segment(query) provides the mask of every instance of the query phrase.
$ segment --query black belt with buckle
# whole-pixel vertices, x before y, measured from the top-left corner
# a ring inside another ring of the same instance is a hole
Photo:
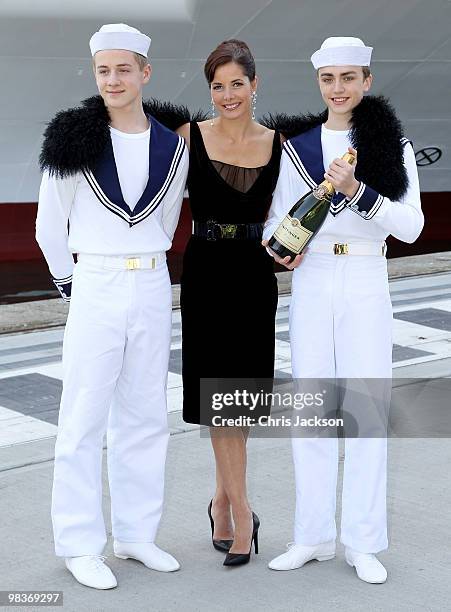
[[[206,222],[194,221],[193,228],[193,235],[211,241],[227,239],[252,240],[261,240],[263,231],[263,223],[237,224],[230,224],[218,223],[210,220]]]

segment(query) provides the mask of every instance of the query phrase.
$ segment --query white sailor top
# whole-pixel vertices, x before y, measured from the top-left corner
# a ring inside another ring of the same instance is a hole
[[[416,240],[425,224],[421,208],[420,191],[414,151],[411,144],[407,139],[403,139],[404,163],[409,183],[407,191],[399,201],[392,201],[378,193],[370,186],[361,182],[356,194],[351,200],[339,193],[335,195],[328,215],[324,223],[312,241],[339,243],[356,241],[361,242],[383,242],[390,234],[400,240],[410,243]],[[273,234],[284,217],[299,199],[324,180],[324,173],[334,159],[342,156],[351,144],[348,131],[342,132],[335,132],[319,125],[298,136],[286,141],[283,147],[279,177],[263,235],[264,239],[269,239]],[[391,172],[388,166],[385,171]]]
[[[65,300],[69,298],[74,264],[73,253],[83,253],[107,255],[138,255],[142,253],[166,251],[170,248],[179,217],[188,169],[189,159],[185,141],[153,118],[149,117],[150,125],[148,178],[141,196],[134,206],[129,206],[123,196],[119,177],[128,171],[122,166],[126,161],[121,155],[121,168],[118,172],[111,137],[104,153],[94,169],[85,169],[64,178],[57,177],[46,169],[43,176],[40,190],[36,226],[36,238],[44,254],[55,284]]]

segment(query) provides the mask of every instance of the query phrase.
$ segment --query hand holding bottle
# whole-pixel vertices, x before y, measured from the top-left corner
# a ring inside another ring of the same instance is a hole
[[[291,270],[301,262],[297,258],[302,252],[321,227],[329,212],[330,204],[336,190],[332,182],[326,179],[305,195],[293,205],[267,243],[272,253],[277,254],[281,263]],[[342,163],[351,166],[355,160],[354,153],[346,152],[341,160],[336,160],[332,163],[336,164],[332,170],[334,177],[334,182],[346,183],[349,189],[353,188],[355,179],[354,174],[344,169]],[[291,262],[288,266],[287,259]]]
[[[332,184],[336,191],[345,195],[351,199],[356,194],[360,184],[355,178],[355,166],[357,159],[357,151],[351,147],[348,148],[349,153],[355,157],[355,163],[351,166],[347,161],[338,158],[333,161],[323,176]]]
[[[282,258],[269,247],[268,246],[269,240],[263,240],[262,245],[270,251],[275,261],[285,267],[289,270],[293,270],[294,268],[298,267],[301,262],[303,258],[303,254],[298,255],[293,259],[289,256]]]

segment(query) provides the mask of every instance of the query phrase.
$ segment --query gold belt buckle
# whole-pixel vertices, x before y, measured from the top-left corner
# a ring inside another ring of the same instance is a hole
[[[129,270],[133,270],[138,269],[141,267],[140,258],[136,257],[134,258],[127,258],[126,263],[126,268]]]
[[[237,225],[235,224],[221,224],[221,234],[222,238],[235,238],[237,230]]]
[[[334,254],[337,255],[346,255],[349,253],[348,244],[344,243],[345,244],[341,244],[335,243],[334,246]]]

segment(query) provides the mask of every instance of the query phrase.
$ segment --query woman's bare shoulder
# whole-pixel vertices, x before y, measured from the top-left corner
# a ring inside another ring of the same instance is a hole
[[[273,129],[271,129],[260,123],[257,123],[258,127],[259,130],[261,134],[272,135],[273,137],[275,130]]]
[[[256,124],[258,132],[257,133],[260,137],[268,140],[272,140],[274,138],[275,130],[269,128],[264,125],[263,125],[259,123]]]
[[[205,120],[196,122],[202,134],[210,132],[211,128],[211,120],[209,119]]]
[[[274,138],[276,130],[267,127],[261,124],[259,124],[259,125],[262,130],[262,135],[267,138],[267,139],[272,141]],[[279,135],[281,144],[283,144],[284,143],[286,139],[284,135],[280,132],[279,131]]]

